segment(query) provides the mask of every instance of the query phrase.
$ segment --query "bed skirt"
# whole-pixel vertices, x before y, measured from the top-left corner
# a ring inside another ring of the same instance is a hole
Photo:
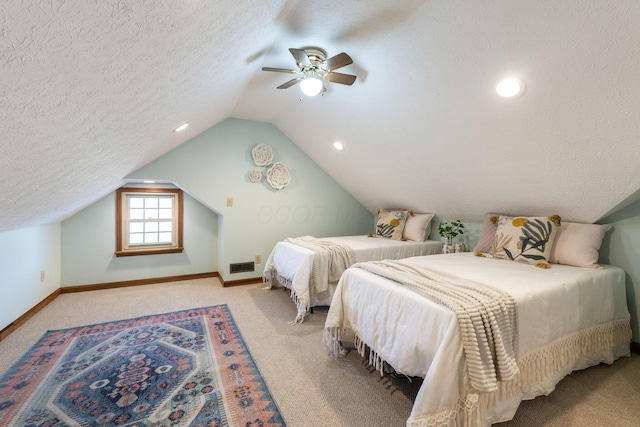
[[[469,387],[466,380],[466,390],[461,390],[458,402],[452,407],[446,408],[434,413],[421,413],[415,403],[410,417],[406,422],[407,427],[487,427],[494,423],[504,422],[512,419],[521,401],[533,399],[538,396],[550,394],[561,379],[572,372],[602,363],[612,364],[618,358],[630,355],[631,330],[629,319],[621,319],[602,324],[573,333],[543,347],[537,348],[519,357],[517,362],[521,373],[514,379],[507,382],[500,382],[497,392],[479,393]],[[355,347],[359,354],[364,357],[369,349],[369,363],[383,374],[387,362],[358,337],[354,336]],[[345,355],[345,349],[341,345],[342,335],[346,332],[338,328],[327,328],[324,338],[333,356]],[[422,392],[422,387],[416,398],[416,404]]]
[[[501,383],[497,391],[490,393],[476,393],[470,391],[460,398],[456,406],[435,414],[418,415],[413,413],[407,422],[407,427],[460,426],[488,426],[492,424],[511,420],[522,400],[529,400],[541,395],[547,395],[553,391],[560,380],[573,371],[587,368],[602,363],[612,364],[617,358],[630,355],[631,328],[629,319],[617,320],[580,331],[560,339],[546,346],[532,350],[518,359],[520,374],[514,380]]]

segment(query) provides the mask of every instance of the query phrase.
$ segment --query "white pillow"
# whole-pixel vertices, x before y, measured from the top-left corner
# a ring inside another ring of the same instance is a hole
[[[406,239],[409,240],[420,242],[426,241],[429,237],[431,232],[431,222],[435,214],[425,213],[414,213],[410,212],[406,222],[403,234]]]
[[[562,224],[551,251],[549,262],[553,263],[582,267],[598,268],[599,251],[605,234],[611,227],[610,225],[571,223],[566,222]]]

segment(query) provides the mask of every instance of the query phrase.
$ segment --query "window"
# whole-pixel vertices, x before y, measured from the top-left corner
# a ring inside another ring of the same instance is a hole
[[[117,190],[116,211],[116,256],[126,256],[165,253],[178,253],[183,251],[182,240],[182,191],[178,189],[156,188],[123,188]]]

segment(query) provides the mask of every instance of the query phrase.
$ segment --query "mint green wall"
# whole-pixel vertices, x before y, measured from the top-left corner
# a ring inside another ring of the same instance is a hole
[[[0,281],[0,330],[6,327],[59,288],[60,284],[60,243],[61,237],[60,224],[54,224],[0,233],[0,270],[2,277]],[[44,280],[41,282],[41,271],[44,271]]]
[[[626,271],[627,299],[631,316],[631,322],[634,342],[640,342],[640,201],[639,201],[602,219],[599,223],[604,224],[610,224],[614,227],[605,237],[600,253],[600,262],[617,266],[622,268]]]
[[[219,240],[219,271],[225,281],[229,281],[260,276],[267,258],[276,243],[284,238],[305,235],[320,237],[365,234],[373,231],[373,214],[365,209],[272,124],[236,119],[227,119],[127,177],[131,179],[150,179],[173,182],[220,215]],[[291,170],[291,183],[282,190],[274,190],[265,182],[253,183],[248,180],[250,170],[261,170],[265,176],[266,169],[253,165],[251,149],[262,142],[274,149],[274,162],[283,162]],[[256,265],[256,272],[229,274],[229,263],[252,262],[256,253],[261,255],[262,263]],[[227,197],[233,197],[233,207],[226,207]],[[332,150],[331,141],[327,141],[327,150]]]
[[[116,240],[115,232],[116,218],[116,196],[114,192],[62,222],[61,286],[73,286],[172,276],[214,272],[218,270],[217,258],[218,216],[186,193],[183,199],[183,240],[184,252],[177,254],[168,254],[120,257],[114,255]]]

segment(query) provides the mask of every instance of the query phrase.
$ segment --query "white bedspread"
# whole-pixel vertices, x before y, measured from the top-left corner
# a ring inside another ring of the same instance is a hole
[[[326,321],[327,340],[350,329],[356,335],[356,343],[364,343],[371,349],[374,362],[386,361],[400,373],[425,378],[414,404],[407,426],[480,426],[512,419],[521,400],[550,393],[560,379],[572,371],[602,362],[611,363],[617,358],[629,354],[630,330],[623,269],[607,266],[602,269],[580,268],[553,264],[551,269],[540,269],[510,261],[475,257],[469,253],[410,258],[404,261],[447,273],[453,273],[470,280],[485,283],[510,293],[517,303],[519,339],[518,363],[521,373],[515,380],[501,383],[498,391],[491,393],[479,393],[470,386],[458,323],[453,312],[420,296],[399,284],[357,268],[349,268],[340,279]]]
[[[265,263],[265,280],[270,288],[272,286],[271,275],[274,271],[281,285],[291,289],[292,297],[298,306],[298,318],[303,318],[306,311],[311,307],[331,304],[335,285],[320,293],[309,287],[312,270],[314,254],[313,250],[289,242],[283,241],[277,243]],[[401,241],[385,238],[368,237],[364,235],[352,236],[328,237],[321,240],[349,246],[355,252],[355,262],[376,261],[387,259],[399,259],[416,256],[442,253],[442,243],[438,241],[415,242],[411,241]]]

